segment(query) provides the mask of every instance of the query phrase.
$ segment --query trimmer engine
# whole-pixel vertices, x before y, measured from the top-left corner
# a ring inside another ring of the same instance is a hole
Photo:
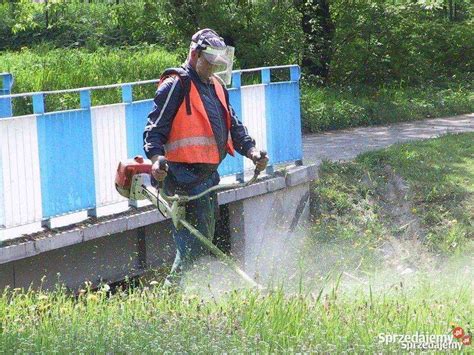
[[[150,160],[146,159],[139,155],[131,159],[125,160],[120,162],[118,166],[115,181],[115,185],[117,190],[123,197],[130,198],[136,200],[135,196],[130,196],[136,194],[132,189],[132,185],[134,178],[145,179],[149,181],[150,177],[152,164]]]

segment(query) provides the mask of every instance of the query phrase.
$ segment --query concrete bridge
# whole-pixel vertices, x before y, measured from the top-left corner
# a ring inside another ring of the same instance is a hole
[[[19,287],[37,286],[52,287],[58,280],[75,290],[87,279],[95,284],[121,280],[126,276],[137,276],[151,268],[158,268],[168,264],[174,256],[169,220],[165,220],[153,206],[123,199],[114,189],[115,170],[120,160],[142,153],[142,133],[148,113],[152,107],[152,100],[133,101],[133,87],[155,84],[157,80],[51,92],[11,94],[12,75],[2,74],[3,86],[0,99],[0,289],[6,286]],[[247,271],[261,252],[265,238],[271,237],[273,226],[291,231],[308,218],[309,182],[316,177],[316,166],[302,166],[302,144],[299,96],[299,66],[291,66],[234,71],[229,95],[232,105],[261,148],[268,151],[270,160],[267,176],[259,182],[244,188],[223,192],[218,195],[221,214],[216,241],[221,248],[234,255]],[[219,169],[224,182],[242,180],[254,167],[248,159],[227,157]],[[61,111],[47,112],[44,97],[63,93],[78,94],[81,108]],[[93,106],[91,91],[118,87],[122,92],[122,102],[111,105]],[[23,97],[31,97],[33,109],[30,115],[15,116],[14,100]],[[260,77],[258,84],[242,85],[242,78],[249,74]]]

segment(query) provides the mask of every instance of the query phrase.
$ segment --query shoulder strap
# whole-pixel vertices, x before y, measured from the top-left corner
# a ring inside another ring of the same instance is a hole
[[[176,68],[169,68],[165,70],[161,76],[159,81],[158,86],[165,80],[169,77],[173,76],[177,76],[180,80],[181,85],[184,91],[183,96],[185,100],[186,104],[186,110],[188,115],[191,115],[191,107],[189,93],[190,92],[191,80],[187,72],[181,66]]]

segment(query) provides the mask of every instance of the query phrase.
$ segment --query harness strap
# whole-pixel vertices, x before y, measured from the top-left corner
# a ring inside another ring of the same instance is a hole
[[[176,68],[170,68],[165,70],[161,76],[158,86],[167,78],[173,76],[178,76],[181,84],[184,91],[183,96],[185,101],[186,107],[186,112],[188,116],[192,114],[189,91],[190,91],[191,80],[187,72],[181,67]]]

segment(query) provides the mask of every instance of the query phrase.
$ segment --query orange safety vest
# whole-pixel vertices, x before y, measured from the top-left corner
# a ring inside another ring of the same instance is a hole
[[[190,79],[190,85],[189,92],[184,94],[189,96],[191,110],[188,112],[186,105],[186,97],[182,102],[173,120],[171,130],[165,148],[165,156],[168,161],[186,163],[195,163],[220,164],[220,157],[217,145],[207,113],[198,91],[194,83]],[[234,157],[234,149],[230,134],[231,120],[229,111],[226,102],[224,90],[221,84],[216,78],[212,78],[216,91],[219,100],[225,109],[225,114],[228,136],[226,147],[226,151]]]

